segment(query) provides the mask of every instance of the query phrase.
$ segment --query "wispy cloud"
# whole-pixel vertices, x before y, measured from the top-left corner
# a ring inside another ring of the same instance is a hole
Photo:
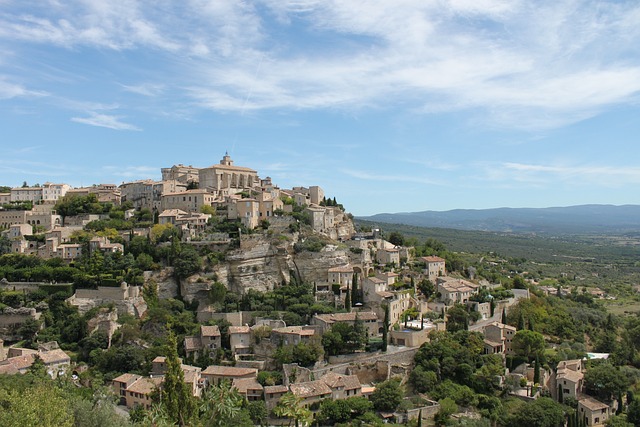
[[[640,61],[637,47],[640,43],[640,3],[633,1],[604,1],[596,8],[590,0],[524,2],[520,0],[453,0],[445,2],[427,2],[423,0],[380,1],[259,0],[255,2],[190,0],[181,3],[119,0],[104,2],[69,1],[52,3],[46,8],[37,8],[38,2],[25,0],[26,5],[0,14],[0,39],[75,49],[87,47],[110,51],[143,53],[163,70],[147,70],[172,81],[173,95],[201,109],[241,113],[273,109],[313,110],[324,109],[352,110],[397,107],[422,114],[467,110],[477,114],[477,123],[530,130],[553,128],[593,117],[613,105],[637,103],[640,97]],[[128,91],[150,97],[163,93],[162,85],[122,85]],[[18,96],[21,88],[14,86],[2,88],[0,80],[0,97]]]
[[[444,183],[419,176],[414,176],[390,174],[380,174],[366,171],[350,170],[344,169],[340,171],[349,176],[359,179],[369,181],[399,182],[406,182],[430,185],[441,185]]]
[[[139,178],[141,177],[145,179],[158,174],[160,167],[152,166],[138,165],[136,166],[132,165],[127,166],[105,166],[102,168],[106,174],[120,177],[135,178]]]
[[[145,96],[152,97],[156,96],[162,93],[164,89],[164,85],[155,84],[149,83],[145,83],[137,85],[121,85],[126,91],[137,94]]]
[[[100,127],[104,127],[116,130],[125,130],[140,131],[141,129],[134,125],[129,124],[121,121],[119,116],[108,115],[91,112],[89,117],[72,117],[71,121],[88,125]]]
[[[526,183],[533,185],[546,185],[554,183],[569,183],[583,185],[589,185],[596,184],[600,187],[616,187],[620,185],[640,184],[640,167],[634,167],[603,165],[552,165],[506,162],[496,165],[487,165],[485,171],[485,178],[495,182],[514,182],[519,184]]]

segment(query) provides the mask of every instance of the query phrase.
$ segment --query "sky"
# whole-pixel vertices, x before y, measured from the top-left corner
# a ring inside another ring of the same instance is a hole
[[[282,188],[318,185],[355,215],[433,210],[564,206],[590,204],[640,204],[640,5],[639,1],[535,0],[255,0],[251,1],[199,0],[0,0],[0,185],[18,186],[49,181],[79,186],[160,178],[160,168],[180,163],[200,167],[216,164],[227,151],[238,166],[250,167]]]

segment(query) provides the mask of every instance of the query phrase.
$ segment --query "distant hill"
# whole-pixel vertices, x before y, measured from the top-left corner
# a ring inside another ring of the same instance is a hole
[[[356,217],[363,220],[382,223],[403,224],[424,227],[447,228],[465,230],[522,233],[561,234],[619,234],[640,232],[640,205],[624,205],[620,206],[591,204],[565,207],[535,208],[502,208],[478,210],[460,209],[445,211],[428,211],[408,213],[383,213],[365,217]]]

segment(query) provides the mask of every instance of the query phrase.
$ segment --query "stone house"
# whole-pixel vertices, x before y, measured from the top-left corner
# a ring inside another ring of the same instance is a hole
[[[137,406],[141,406],[146,409],[150,409],[152,404],[151,394],[160,387],[163,381],[163,377],[144,377],[135,374],[125,373],[113,379],[111,385],[114,393],[120,397],[120,403],[131,409]]]
[[[296,345],[302,342],[305,343],[309,343],[312,339],[320,337],[316,333],[316,328],[309,326],[293,326],[289,327],[277,328],[271,330],[271,342],[277,345]]]
[[[277,385],[273,386],[264,386],[264,398],[267,409],[270,413],[273,409],[277,404],[277,403],[283,395],[289,392],[289,388],[284,385]]]
[[[380,264],[386,265],[390,264],[398,266],[400,265],[400,252],[399,248],[381,248],[376,251],[376,261]]]
[[[505,354],[509,355],[513,354],[512,342],[516,332],[516,328],[512,326],[503,324],[499,322],[495,321],[486,325],[483,329],[485,351],[484,349],[485,354]]]
[[[447,305],[452,305],[456,303],[466,304],[470,297],[476,293],[479,286],[471,282],[461,279],[449,277],[438,277],[436,282],[437,288],[437,292],[440,293],[440,300]]]
[[[193,357],[194,360],[204,354],[208,354],[215,353],[217,349],[221,348],[221,334],[218,326],[209,326],[201,325],[199,335],[193,336],[185,336],[184,343],[185,352],[187,357]]]
[[[378,317],[376,313],[372,312],[352,312],[350,313],[339,313],[314,315],[311,320],[311,325],[315,325],[320,327],[321,334],[323,334],[327,331],[337,322],[343,322],[351,325],[352,326],[355,324],[356,318],[363,322],[364,327],[366,328],[367,332],[370,337],[378,336],[380,332],[378,323]]]
[[[258,369],[252,368],[242,368],[226,366],[211,365],[202,371],[202,376],[208,384],[213,384],[217,385],[224,381],[231,383],[236,379],[247,378],[257,378]]]
[[[251,341],[251,330],[249,326],[229,326],[230,348],[234,354],[246,354],[250,353]]]
[[[579,359],[560,361],[557,366],[555,374],[552,377],[551,391],[556,400],[561,400],[560,393],[562,393],[562,400],[566,397],[570,397],[578,399],[583,390],[584,382],[584,362]]]
[[[425,262],[425,266],[424,273],[427,279],[431,280],[435,284],[437,277],[444,276],[446,275],[445,264],[445,259],[437,256],[427,256],[421,258],[420,257],[421,261]]]
[[[585,421],[586,425],[590,427],[599,426],[604,426],[607,419],[611,418],[611,411],[609,406],[591,397],[584,397],[578,400],[578,409],[577,407],[578,416]]]
[[[351,286],[353,279],[354,269],[351,265],[347,264],[348,265],[333,267],[328,269],[328,282],[334,284],[339,284],[342,286]]]
[[[237,378],[233,380],[232,386],[237,389],[239,393],[245,397],[249,401],[259,401],[263,400],[264,387],[258,382],[256,378]]]
[[[161,198],[161,211],[177,209],[188,212],[200,212],[202,206],[213,206],[216,200],[215,194],[202,189],[193,189],[179,192],[175,192],[163,194]]]
[[[252,169],[235,165],[228,153],[224,153],[226,154],[220,162],[209,167],[200,168],[198,172],[199,176],[199,187],[210,192],[215,192],[221,195],[235,194],[244,190],[249,190],[260,184],[260,180],[256,171]]]

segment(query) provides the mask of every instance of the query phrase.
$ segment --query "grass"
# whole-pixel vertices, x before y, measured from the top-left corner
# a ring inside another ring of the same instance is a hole
[[[640,302],[636,301],[627,301],[625,302],[618,302],[606,303],[605,307],[607,311],[615,315],[619,315],[621,316],[627,314],[633,314],[640,313]]]

